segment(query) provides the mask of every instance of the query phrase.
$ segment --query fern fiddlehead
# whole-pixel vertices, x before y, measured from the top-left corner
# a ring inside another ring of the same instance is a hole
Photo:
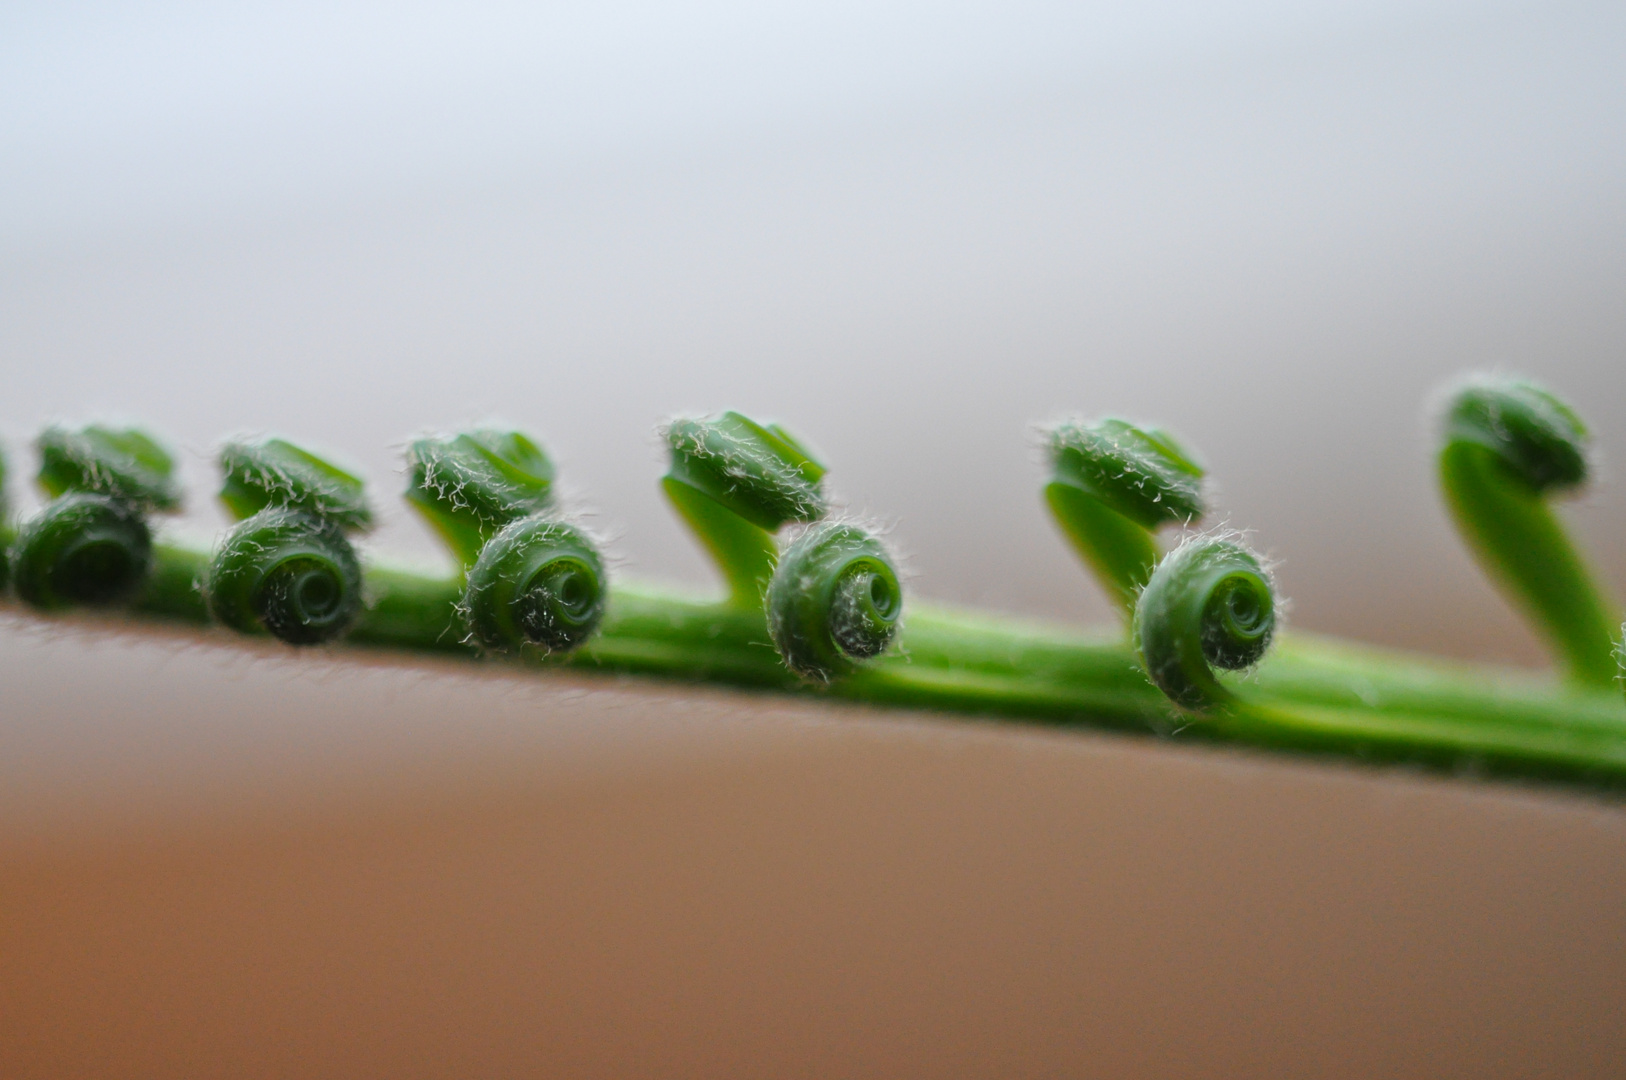
[[[461,605],[472,637],[487,650],[502,651],[532,644],[547,653],[572,651],[593,635],[603,617],[607,596],[604,563],[595,545],[575,526],[537,514],[509,523],[485,545],[469,574]]]
[[[728,412],[709,419],[678,418],[670,422],[663,432],[670,454],[670,467],[661,484],[671,503],[710,554],[728,585],[727,605],[741,613],[743,626],[756,627],[759,611],[768,637],[786,668],[799,679],[826,685],[885,652],[896,632],[904,598],[891,555],[873,533],[857,524],[821,521],[830,508],[821,484],[827,470],[805,446],[778,424],[759,424],[739,413]],[[781,554],[775,533],[790,523],[810,523]]]
[[[670,502],[703,545],[727,581],[731,601],[741,607],[760,607],[778,554],[774,533],[786,523],[815,521],[828,509],[819,482],[827,470],[795,439],[777,425],[761,425],[740,414],[731,411],[709,419],[675,418],[663,431],[670,454],[670,467],[661,484]]]
[[[218,498],[234,518],[241,521],[272,505],[297,510],[330,521],[346,532],[370,529],[374,518],[360,477],[283,439],[271,437],[254,440],[231,440],[221,448],[217,460],[224,480]]]
[[[1274,636],[1277,619],[1276,597],[1269,572],[1259,557],[1236,540],[1222,536],[1200,536],[1189,539],[1159,563],[1136,603],[1133,625],[1136,647],[1151,681],[1177,705],[1199,711],[1228,703],[1233,695],[1216,677],[1214,668],[1233,673],[1253,667],[1262,659]]]
[[[486,652],[506,652],[532,645],[543,655],[569,653],[593,635],[603,617],[607,599],[605,566],[596,545],[585,532],[553,515],[555,468],[537,441],[521,432],[485,427],[454,435],[415,440],[407,453],[411,478],[405,497],[431,523],[464,569],[464,583],[452,607],[468,639]]]
[[[137,428],[116,428],[93,424],[76,430],[56,425],[43,431],[36,442],[41,461],[38,477],[39,486],[52,498],[71,492],[90,492],[105,495],[149,512],[177,510],[181,504],[181,491],[174,475],[175,464],[172,453],[154,436]]]
[[[174,477],[174,458],[158,439],[139,429],[90,425],[76,430],[54,425],[42,432],[36,443],[41,462],[37,483],[51,500],[19,528],[10,560],[14,588],[21,599],[42,610],[60,610],[77,606],[113,606],[130,601],[140,593],[153,564],[153,540],[146,516],[151,512],[179,509],[182,495]]]
[[[273,506],[247,517],[227,533],[210,563],[204,587],[210,614],[218,622],[242,633],[264,632],[293,645],[314,645],[340,637],[349,630],[362,606],[362,570],[354,549],[335,522],[293,508]]]
[[[1138,595],[1150,579],[1157,560],[1156,530],[1170,523],[1190,524],[1204,516],[1202,485],[1204,471],[1193,456],[1165,431],[1110,418],[1091,423],[1067,422],[1050,429],[1046,440],[1052,473],[1044,495],[1053,516],[1077,552],[1128,618],[1132,617]]]
[[[1580,489],[1589,477],[1588,432],[1576,413],[1549,391],[1529,381],[1500,377],[1478,377],[1462,385],[1452,396],[1443,419],[1443,444],[1439,458],[1440,482],[1454,520],[1480,564],[1553,649],[1575,683],[1596,687],[1610,686],[1617,672],[1611,649],[1617,609],[1608,601],[1548,500]]]
[[[404,497],[438,533],[465,569],[475,564],[485,543],[502,527],[522,517],[547,509],[553,502],[554,465],[536,441],[519,432],[486,427],[454,435],[417,439],[408,448],[409,485]]]
[[[132,599],[148,573],[152,558],[152,535],[139,507],[109,495],[87,492],[69,492],[54,500],[24,524],[15,541],[13,584],[20,599],[42,610],[59,610],[77,606],[109,606]]]
[[[854,524],[829,522],[814,525],[798,538],[779,560],[766,591],[767,627],[777,650],[791,671],[808,680],[827,682],[884,653],[898,633],[904,596],[891,555],[874,534]]]
[[[202,587],[211,617],[242,633],[265,632],[291,645],[313,645],[337,639],[349,631],[363,605],[361,563],[345,532],[368,527],[373,519],[360,478],[278,437],[225,443],[217,458],[224,479],[219,499],[240,522],[225,535],[210,562]]]

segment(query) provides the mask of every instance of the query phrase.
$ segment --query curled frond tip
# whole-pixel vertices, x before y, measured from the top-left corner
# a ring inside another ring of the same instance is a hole
[[[1189,522],[1204,515],[1202,484],[1205,471],[1192,454],[1162,429],[1137,426],[1121,419],[1108,418],[1093,422],[1066,422],[1053,427],[1047,435],[1054,482],[1071,485],[1103,502],[1113,510],[1149,529],[1171,522]]]
[[[21,598],[35,607],[50,610],[82,605],[105,606],[128,600],[135,594],[146,577],[152,561],[152,536],[139,508],[119,498],[91,492],[72,492],[50,502],[23,526],[14,544],[12,564],[13,585]]]
[[[488,650],[501,651],[532,645],[550,653],[566,653],[586,642],[596,630],[606,610],[607,582],[603,560],[593,540],[574,525],[543,515],[531,515],[510,523],[492,537],[469,572],[461,605],[472,639]]]
[[[1587,429],[1573,409],[1550,391],[1533,381],[1501,376],[1478,376],[1460,385],[1450,397],[1443,421],[1445,443],[1470,443],[1488,450],[1512,473],[1537,492],[1561,491],[1584,485],[1589,473],[1589,438]]]
[[[38,478],[42,488],[53,498],[71,492],[89,492],[116,498],[146,510],[170,511],[180,508],[182,493],[176,478],[174,456],[157,438],[137,428],[116,428],[95,424],[75,429],[59,426],[48,427],[36,440],[41,462]]]
[[[1217,679],[1214,669],[1233,671],[1249,668],[1264,657],[1276,629],[1277,607],[1272,579],[1262,560],[1232,536],[1208,535],[1191,538],[1161,561],[1138,599],[1134,620],[1134,638],[1149,679],[1180,707],[1197,710],[1227,703],[1232,695]]]
[[[235,439],[223,445],[217,458],[224,482],[219,497],[235,518],[242,520],[270,506],[288,507],[331,520],[344,530],[367,529],[373,521],[362,478],[282,438],[267,437],[256,439]]]
[[[519,431],[482,427],[455,435],[419,438],[408,448],[409,484],[404,497],[427,519],[467,567],[475,562],[484,543],[504,525],[547,508],[553,502],[554,465],[538,443]]]
[[[1576,490],[1587,480],[1589,442],[1586,428],[1573,409],[1548,390],[1530,381],[1502,376],[1478,376],[1461,385],[1451,394],[1443,419],[1443,442],[1438,459],[1441,488],[1458,529],[1483,568],[1547,641],[1575,683],[1602,689],[1612,686],[1618,668],[1611,652],[1617,610],[1549,502],[1552,496]]]
[[[669,478],[699,491],[755,526],[772,533],[787,522],[806,522],[822,517],[828,508],[819,483],[826,470],[802,444],[777,425],[761,425],[734,411],[709,419],[678,418],[670,422],[663,432],[670,451]]]
[[[219,622],[245,633],[265,632],[295,646],[316,644],[341,637],[354,622],[362,607],[362,571],[353,547],[335,522],[289,507],[270,507],[246,519],[227,533],[210,562],[204,584],[205,596],[211,615]]]
[[[829,522],[814,525],[801,535],[781,557],[767,588],[766,605],[769,633],[784,663],[801,678],[825,682],[887,651],[899,628],[904,596],[892,557],[878,538],[863,527],[851,523]]]

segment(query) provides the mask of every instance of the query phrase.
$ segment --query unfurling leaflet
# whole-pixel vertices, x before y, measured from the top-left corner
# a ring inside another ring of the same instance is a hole
[[[670,476],[701,492],[758,527],[771,533],[790,521],[810,521],[822,516],[826,508],[818,483],[827,470],[778,424],[760,425],[737,412],[727,412],[711,420],[678,418],[665,429],[671,453]]]
[[[550,653],[566,653],[586,641],[598,627],[606,607],[607,583],[602,559],[594,543],[577,527],[544,515],[532,515],[506,525],[485,546],[468,575],[461,607],[473,640],[487,649],[500,652],[530,644]]]
[[[53,498],[73,491],[90,492],[114,497],[146,511],[179,509],[182,492],[175,478],[173,456],[156,438],[138,429],[90,425],[76,430],[57,426],[46,429],[36,440],[41,460],[38,478],[41,487]]]
[[[1203,516],[1202,480],[1205,472],[1190,453],[1165,431],[1109,418],[1089,423],[1067,422],[1050,429],[1046,443],[1053,474],[1044,492],[1053,515],[1085,563],[1127,615],[1132,613],[1137,595],[1151,575],[1158,553],[1154,532],[1168,523],[1189,523]]]
[[[1228,703],[1233,696],[1215,676],[1214,669],[1233,671],[1249,668],[1263,658],[1271,642],[1277,619],[1272,579],[1258,556],[1231,538],[1209,535],[1189,539],[1160,562],[1136,604],[1133,628],[1136,646],[1150,680],[1177,705],[1199,711]]]
[[[136,595],[152,563],[152,537],[139,508],[119,498],[87,492],[72,492],[50,502],[21,527],[12,551],[12,572],[15,590],[22,599],[35,607],[52,610],[79,605],[106,606],[126,601]]]
[[[474,564],[487,540],[508,523],[542,510],[552,503],[555,466],[538,444],[521,432],[482,428],[452,436],[429,437],[414,441],[408,449],[409,483],[404,496],[441,536],[466,569]]]
[[[670,501],[707,550],[729,583],[731,599],[741,606],[757,606],[772,571],[777,549],[772,534],[788,522],[811,522],[826,514],[827,504],[819,483],[826,470],[801,443],[776,424],[761,425],[738,413],[730,411],[709,419],[681,418],[671,421],[663,432],[670,451],[670,469],[661,483]]]
[[[358,557],[337,524],[296,509],[272,506],[243,520],[228,532],[211,559],[204,584],[205,596],[212,618],[242,633],[265,632],[293,645],[311,645],[338,638],[351,626],[362,607],[362,574]]]
[[[1578,490],[1588,478],[1588,432],[1573,410],[1549,391],[1526,380],[1481,375],[1461,386],[1451,397],[1443,419],[1439,469],[1443,493],[1460,532],[1488,575],[1546,638],[1574,682],[1602,689],[1611,686],[1617,672],[1611,642],[1618,611],[1606,597],[1547,500],[1551,497]]]
[[[363,479],[285,440],[271,437],[249,440],[233,440],[224,444],[217,459],[224,479],[219,497],[234,518],[241,520],[272,506],[288,507],[329,519],[346,531],[367,529],[372,523],[372,511],[365,497]]]
[[[892,558],[878,537],[856,524],[833,522],[813,525],[787,549],[774,571],[765,596],[769,633],[787,668],[809,681],[828,681],[887,651],[899,628],[904,596]]]
[[[1508,471],[1538,493],[1556,493],[1580,487],[1589,479],[1588,430],[1573,409],[1547,389],[1531,381],[1497,376],[1477,376],[1459,387],[1451,399],[1444,420],[1446,444],[1476,445],[1491,453]]]
[[[52,500],[22,527],[13,545],[10,568],[18,595],[35,606],[54,610],[80,604],[106,606],[128,601],[137,595],[152,565],[152,536],[143,516],[150,510],[178,510],[182,497],[174,476],[174,458],[157,438],[140,430],[91,425],[76,430],[57,426],[46,429],[36,441],[42,463],[37,480]]]

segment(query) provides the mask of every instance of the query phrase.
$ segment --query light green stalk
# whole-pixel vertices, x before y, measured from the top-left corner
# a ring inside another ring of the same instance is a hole
[[[761,613],[648,584],[619,581],[612,586],[598,635],[570,655],[520,652],[507,662],[673,678],[999,718],[1304,751],[1342,758],[1537,778],[1603,788],[1626,787],[1626,717],[1618,694],[1559,689],[1541,677],[1351,645],[1304,634],[1281,634],[1270,655],[1235,689],[1247,708],[1196,715],[1180,710],[1145,677],[1132,646],[1114,632],[1105,636],[986,613],[915,604],[894,649],[828,685],[798,679],[773,651]],[[347,640],[356,645],[476,657],[458,614],[460,579],[374,565],[364,575],[369,603]],[[161,542],[138,614],[205,625],[208,618],[193,583],[208,557],[202,550]]]

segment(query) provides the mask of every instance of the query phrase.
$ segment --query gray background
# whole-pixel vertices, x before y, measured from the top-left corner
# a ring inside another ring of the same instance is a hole
[[[1608,462],[1626,459],[1626,10],[1617,5],[1280,3],[1216,5],[866,5],[634,7],[327,5],[8,8],[0,22],[0,424],[20,473],[28,437],[46,418],[136,417],[169,434],[185,452],[195,530],[216,527],[210,448],[226,432],[273,430],[342,453],[375,479],[388,512],[376,548],[431,560],[434,544],[393,497],[406,436],[494,416],[534,429],[560,459],[573,503],[592,512],[627,572],[706,582],[707,568],[658,497],[655,426],[666,414],[734,408],[782,420],[824,451],[850,509],[890,525],[922,595],[1076,620],[1109,615],[1042,513],[1032,423],[1073,413],[1157,420],[1186,436],[1214,469],[1218,514],[1276,556],[1296,625],[1379,641],[1533,662],[1539,653],[1460,552],[1432,492],[1426,405],[1436,386],[1467,368],[1506,368],[1542,377],[1571,397],[1596,427],[1604,480],[1573,516],[1604,572],[1626,585],[1626,496]]]

